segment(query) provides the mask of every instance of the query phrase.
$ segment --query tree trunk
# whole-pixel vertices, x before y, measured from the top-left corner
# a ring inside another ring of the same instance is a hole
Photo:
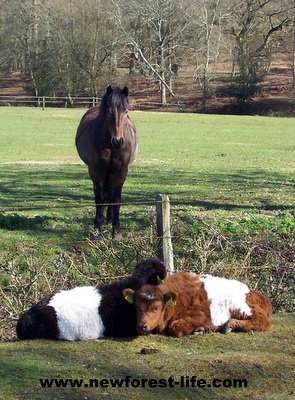
[[[165,79],[165,72],[164,70],[161,74],[161,78],[162,78],[160,82],[161,99],[161,104],[164,105],[167,103],[166,88],[165,83],[164,85]]]

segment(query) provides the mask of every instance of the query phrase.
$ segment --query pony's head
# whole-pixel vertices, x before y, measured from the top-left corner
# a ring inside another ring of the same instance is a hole
[[[124,140],[124,132],[126,124],[128,118],[129,100],[129,92],[126,86],[122,89],[117,88],[115,89],[108,85],[105,95],[103,96],[100,109],[100,113],[105,115],[106,120],[106,124],[111,135],[111,142],[112,146],[116,148],[120,148],[123,144]]]

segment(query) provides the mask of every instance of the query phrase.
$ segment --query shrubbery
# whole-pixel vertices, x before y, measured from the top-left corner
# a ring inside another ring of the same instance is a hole
[[[175,269],[212,274],[240,280],[246,283],[252,288],[261,291],[270,297],[275,312],[294,312],[295,287],[294,283],[295,279],[294,222],[289,216],[282,217],[281,226],[271,225],[268,218],[250,216],[235,222],[226,221],[218,227],[214,221],[207,221],[190,213],[178,215],[172,222]],[[61,250],[52,250],[44,248],[38,250],[20,245],[10,252],[2,253],[0,261],[0,339],[14,337],[14,326],[19,314],[25,309],[49,293],[64,288],[71,288],[78,285],[95,285],[112,281],[131,273],[136,263],[140,260],[157,255],[158,240],[155,234],[155,221],[151,221],[151,235],[142,235],[133,231],[118,240],[112,240],[108,237],[103,237],[98,241],[87,240],[83,242]]]
[[[231,79],[230,83],[226,84],[222,86],[218,86],[215,91],[215,95],[218,97],[231,98],[235,99],[236,107],[240,106],[240,112],[243,113],[247,107],[247,113],[250,105],[248,104],[251,99],[259,94],[260,90],[260,86],[259,85],[260,79],[258,78],[244,77],[241,75]]]

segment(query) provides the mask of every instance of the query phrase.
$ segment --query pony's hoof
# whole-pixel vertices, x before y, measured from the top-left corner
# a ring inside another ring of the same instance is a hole
[[[96,241],[101,240],[103,237],[103,233],[102,231],[98,229],[94,229],[94,230],[91,234],[91,240]]]
[[[119,233],[112,233],[112,239],[116,241],[121,241],[123,238],[122,234],[120,233],[122,232],[117,232]]]

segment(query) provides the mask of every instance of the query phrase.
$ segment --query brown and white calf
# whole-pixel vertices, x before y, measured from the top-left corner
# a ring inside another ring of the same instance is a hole
[[[137,313],[137,331],[141,334],[147,334],[153,332],[166,333],[171,336],[178,337],[195,333],[201,333],[219,331],[223,333],[234,331],[241,331],[245,332],[257,330],[264,331],[271,329],[271,318],[272,310],[270,301],[267,297],[254,290],[250,290],[247,285],[238,281],[207,275],[197,275],[181,271],[164,279],[163,283],[157,286],[151,285],[145,285],[137,291],[127,288],[122,293],[126,300],[135,304]]]

